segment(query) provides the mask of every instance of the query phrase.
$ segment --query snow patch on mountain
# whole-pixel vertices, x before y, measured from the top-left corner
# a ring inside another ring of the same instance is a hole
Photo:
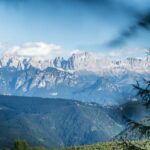
[[[28,69],[30,66],[43,70],[49,67],[53,67],[58,69],[62,71],[68,71],[72,72],[77,71],[87,71],[104,74],[105,73],[116,74],[123,73],[127,71],[140,72],[138,73],[149,72],[150,70],[150,63],[149,59],[145,58],[143,59],[133,58],[129,58],[121,60],[117,60],[117,61],[109,59],[99,59],[95,57],[92,53],[84,52],[76,52],[78,53],[74,53],[67,59],[62,58],[64,57],[57,57],[54,59],[49,59],[51,58],[44,59],[40,57],[30,57],[20,56],[8,55],[4,55],[0,61],[1,67],[14,67],[19,69],[22,70]]]

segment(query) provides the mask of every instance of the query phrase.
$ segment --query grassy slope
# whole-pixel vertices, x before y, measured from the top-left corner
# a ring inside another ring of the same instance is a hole
[[[99,143],[91,145],[76,147],[72,147],[61,149],[62,150],[150,150],[150,140],[148,141],[144,141],[145,140],[141,141],[136,141],[128,142],[128,147],[127,145],[126,147],[124,142],[109,142]]]
[[[20,141],[16,141],[12,147],[1,149],[2,150],[150,150],[150,140],[140,141],[132,141],[128,142],[130,141],[114,142],[107,142],[99,143],[91,145],[82,146],[78,147],[72,147],[56,149],[47,149],[43,147],[31,147],[27,142],[23,140],[18,140]]]

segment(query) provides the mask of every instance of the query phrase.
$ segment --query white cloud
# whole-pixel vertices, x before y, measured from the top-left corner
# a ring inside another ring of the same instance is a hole
[[[10,45],[7,43],[0,43],[0,57],[7,51]]]
[[[70,54],[72,54],[70,55],[75,54],[82,53],[84,51],[78,50],[80,49],[76,49],[72,51],[71,52]]]
[[[22,56],[33,57],[53,57],[62,53],[62,49],[61,46],[53,44],[49,44],[42,42],[30,42],[20,45],[13,46],[8,49],[9,50],[5,52],[6,56],[7,54],[10,55]]]
[[[144,57],[145,55],[146,49],[138,48],[128,48],[123,49],[118,49],[105,51],[99,52],[97,52],[97,56],[103,58],[107,58],[105,57],[109,58],[107,57],[114,59],[120,59],[130,57],[139,57],[137,58]]]
[[[74,53],[82,53],[86,51],[77,49],[72,51],[65,50],[64,51],[60,45],[44,43],[45,42],[29,42],[21,45],[12,45],[0,43],[0,56],[7,55],[23,56],[32,57],[48,58],[54,58],[58,56],[61,56],[67,58]],[[118,49],[106,50],[94,52],[95,51],[90,51],[91,54],[97,58],[106,58],[119,59],[129,57],[141,57],[145,56],[145,53],[146,49],[138,48],[130,48],[126,49]]]
[[[100,58],[105,59],[109,58],[112,59],[124,59],[130,57],[132,57],[141,58],[145,56],[146,49],[140,48],[125,48],[123,49],[116,49],[108,50],[92,51],[88,51],[89,53],[98,59],[102,59]],[[75,53],[79,54],[84,52],[86,51],[77,49],[73,51],[72,50],[71,54],[77,54]]]

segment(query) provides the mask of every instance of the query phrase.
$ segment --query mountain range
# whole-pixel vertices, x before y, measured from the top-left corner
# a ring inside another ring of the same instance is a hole
[[[147,57],[141,59],[137,58],[130,58],[119,60],[105,59],[98,59],[93,54],[85,52],[86,53],[75,53],[67,59],[59,57],[52,59],[46,58],[18,56],[16,55],[4,55],[0,60],[0,95],[0,108],[0,147],[11,146],[15,139],[24,139],[34,146],[59,147],[74,146],[88,144],[122,138],[127,139],[144,139],[148,137],[140,131],[148,127],[146,123],[139,126],[140,120],[149,114],[149,110],[138,101],[135,95],[137,91],[135,91],[132,85],[136,83],[136,80],[141,82],[144,78],[149,79],[150,75],[150,59]],[[129,125],[130,119],[132,121]]]
[[[115,105],[121,104],[128,101],[135,94],[132,85],[136,80],[140,80],[145,77],[145,78],[149,78],[150,70],[150,59],[146,57],[142,59],[134,58],[129,58],[121,60],[101,59],[96,58],[93,54],[86,52],[81,53],[75,53],[67,59],[59,57],[52,59],[47,58],[31,57],[12,55],[8,54],[3,56],[0,60],[0,94],[5,95],[33,96],[55,98],[62,98],[75,100],[79,100],[87,102],[96,102],[103,105]]]

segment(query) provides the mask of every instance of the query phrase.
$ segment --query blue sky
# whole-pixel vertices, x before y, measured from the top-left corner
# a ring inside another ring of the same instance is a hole
[[[51,43],[55,44],[60,45],[67,51],[75,49],[91,50],[96,51],[102,51],[121,48],[127,48],[131,47],[138,48],[142,47],[143,48],[149,47],[149,43],[150,37],[149,29],[150,19],[145,19],[145,17],[150,18],[150,1],[148,0],[91,0],[0,0],[0,42],[3,43],[18,44],[22,44],[28,42],[42,42]]]

